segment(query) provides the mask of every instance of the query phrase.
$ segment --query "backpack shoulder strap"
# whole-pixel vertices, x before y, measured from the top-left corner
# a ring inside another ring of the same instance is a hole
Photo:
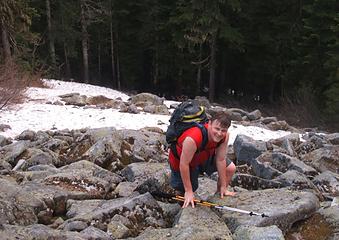
[[[208,133],[206,127],[202,124],[196,123],[195,126],[199,128],[202,134],[202,142],[200,146],[201,147],[197,146],[198,148],[196,152],[197,153],[201,152],[207,146],[208,140]],[[177,142],[175,142],[170,145],[170,148],[173,153],[175,157],[175,158],[180,159],[180,157],[177,151],[176,146]]]
[[[197,123],[197,127],[201,130],[202,136],[202,142],[199,148],[198,147],[198,152],[202,151],[207,146],[208,140],[208,133],[206,127],[202,124]]]

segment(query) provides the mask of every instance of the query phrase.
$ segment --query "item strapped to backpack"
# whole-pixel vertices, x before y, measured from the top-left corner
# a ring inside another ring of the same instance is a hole
[[[178,139],[182,134],[186,130],[193,127],[197,127],[201,130],[202,134],[202,138],[203,140],[201,145],[198,149],[198,151],[203,150],[206,146],[208,141],[207,130],[204,126],[204,123],[208,122],[208,118],[205,111],[204,107],[199,105],[196,100],[187,100],[189,101],[182,102],[174,111],[170,119],[170,124],[166,132],[166,141],[169,145],[171,150],[176,158],[180,159],[176,148],[176,144]]]

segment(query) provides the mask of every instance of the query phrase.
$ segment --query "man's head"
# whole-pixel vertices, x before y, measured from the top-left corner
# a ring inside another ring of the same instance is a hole
[[[229,128],[229,127],[231,124],[231,122],[229,118],[228,114],[222,111],[219,111],[215,113],[211,116],[210,121],[211,122],[213,122],[217,120],[220,124],[221,127],[224,128]]]
[[[231,124],[231,122],[227,114],[228,113],[222,112],[221,111],[214,114],[213,114],[209,121],[208,132],[209,139],[211,139],[215,142],[218,142],[225,138],[229,127]]]

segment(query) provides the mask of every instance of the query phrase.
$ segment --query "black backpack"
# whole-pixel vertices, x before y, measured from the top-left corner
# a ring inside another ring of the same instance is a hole
[[[206,147],[208,141],[208,137],[207,130],[204,126],[204,123],[208,122],[208,118],[205,111],[204,107],[199,105],[196,100],[189,100],[181,103],[174,111],[171,116],[170,120],[170,124],[166,132],[166,141],[174,155],[177,159],[181,159],[177,152],[176,145],[178,139],[184,131],[188,129],[193,127],[197,127],[201,130],[203,138],[202,145],[198,148],[198,152],[202,150]]]

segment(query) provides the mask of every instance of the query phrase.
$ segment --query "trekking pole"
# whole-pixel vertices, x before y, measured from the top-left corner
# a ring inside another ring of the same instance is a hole
[[[236,208],[220,205],[201,200],[194,199],[193,201],[198,205],[204,206],[213,207],[217,209],[227,210],[241,213],[248,214],[251,216],[261,216],[262,218],[265,217],[269,217],[269,216],[263,213],[261,214],[256,212],[244,210]],[[180,201],[184,202],[185,201],[184,197],[178,195],[171,198],[174,200]]]

